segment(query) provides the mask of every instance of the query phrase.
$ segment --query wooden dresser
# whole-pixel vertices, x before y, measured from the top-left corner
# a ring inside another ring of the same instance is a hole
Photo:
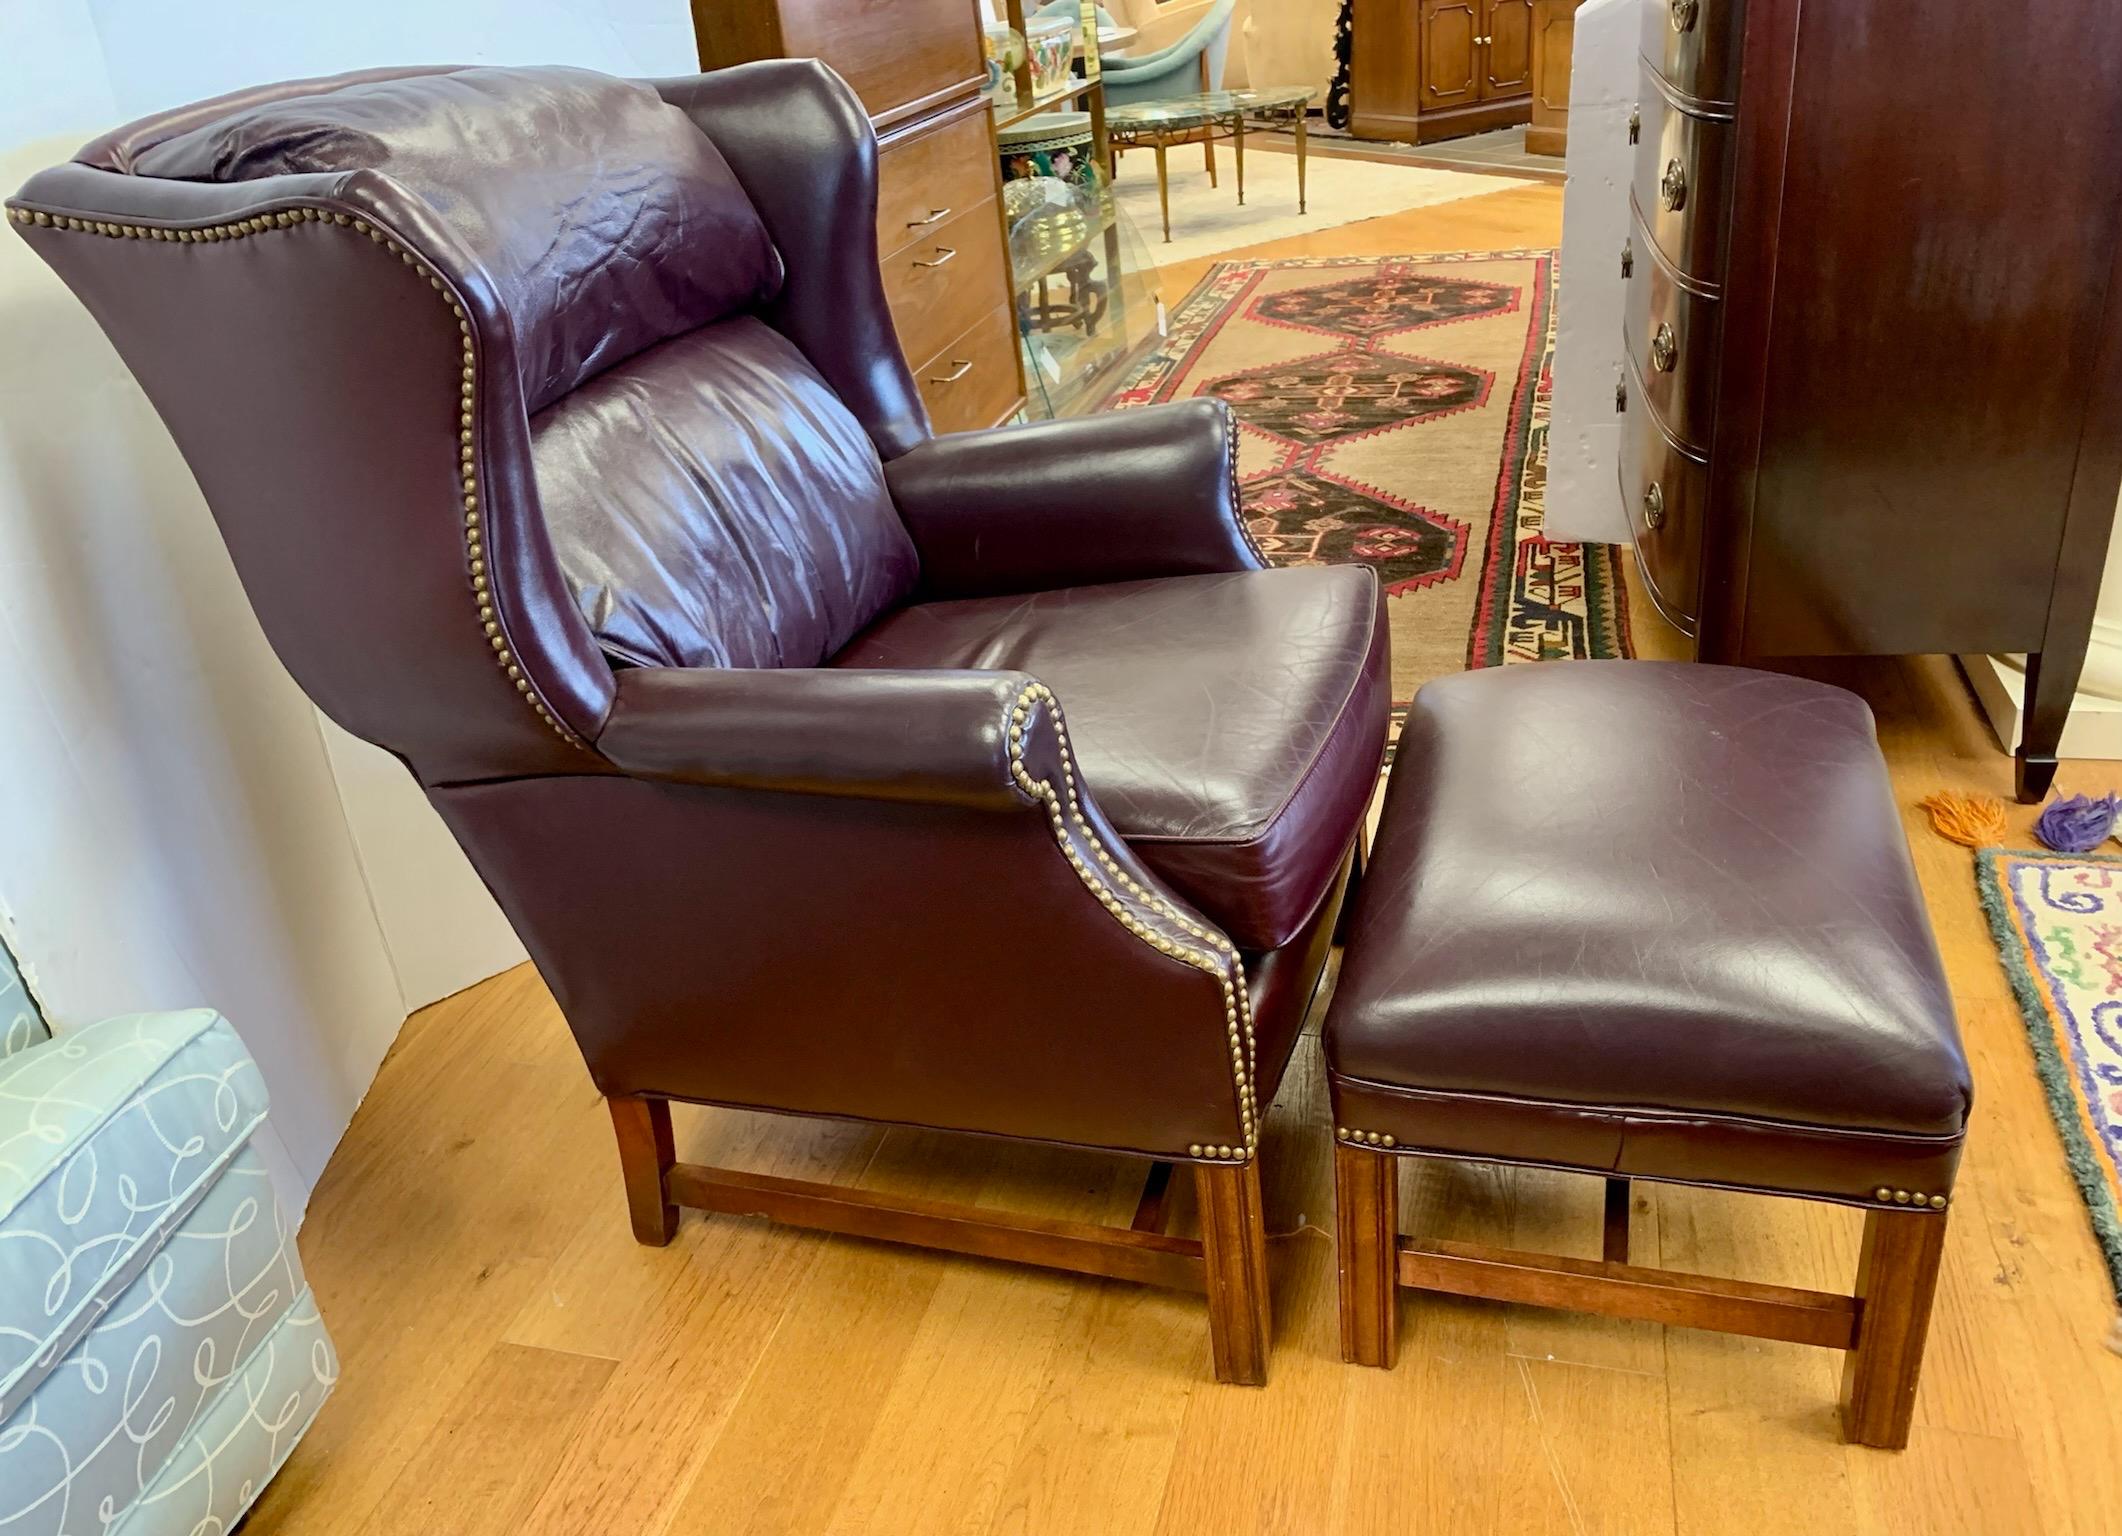
[[[880,143],[877,235],[885,285],[900,342],[938,433],[989,426],[1012,418],[1025,401],[1000,203],[1000,173],[989,106],[980,93],[986,74],[976,0],[693,0],[692,11],[703,70],[769,57],[817,57],[846,78],[869,112]]]
[[[1631,234],[1619,257],[1628,285],[1621,487],[1643,572],[1657,604],[1711,662],[1832,654],[2029,653],[2020,796],[2043,794],[2082,663],[2122,472],[2122,68],[2122,5],[2113,0],[1834,0],[1651,0],[1646,6]],[[2055,39],[2078,58],[2105,63],[2057,77]]]
[[[1533,0],[1353,0],[1350,65],[1351,133],[1360,138],[1425,142],[1527,123],[1532,115]]]

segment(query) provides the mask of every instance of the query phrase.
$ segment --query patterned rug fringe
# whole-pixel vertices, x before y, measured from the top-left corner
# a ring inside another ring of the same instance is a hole
[[[2112,870],[2122,890],[2122,858],[2092,855],[2064,855],[1985,849],[1975,858],[1978,893],[2002,964],[2025,1025],[2043,1091],[2063,1145],[2066,1163],[2081,1194],[2118,1303],[2122,1305],[2122,1218],[2103,1158],[2089,1131],[2089,1116],[2058,1035],[2068,1030],[2074,1014],[2058,1019],[2015,909],[2009,874],[2017,864],[2044,865],[2060,869],[2091,867]],[[2107,1344],[2122,1353],[2122,1315],[2118,1317]],[[2082,904],[2062,909],[2082,914]]]

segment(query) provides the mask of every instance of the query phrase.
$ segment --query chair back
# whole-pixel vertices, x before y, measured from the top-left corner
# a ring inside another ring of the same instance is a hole
[[[584,766],[613,695],[613,665],[814,665],[913,586],[916,559],[883,485],[880,461],[927,436],[927,422],[890,334],[872,240],[876,153],[866,118],[843,82],[815,63],[774,63],[653,85],[568,69],[425,69],[292,82],[167,112],[107,135],[23,187],[9,218],[91,308],[153,400],[197,476],[272,644],[311,697],[342,726],[401,755],[427,784]],[[787,183],[834,200],[829,210],[791,208]]]

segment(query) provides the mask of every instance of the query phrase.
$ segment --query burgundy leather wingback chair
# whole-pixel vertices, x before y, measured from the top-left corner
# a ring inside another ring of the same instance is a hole
[[[893,334],[875,257],[875,141],[853,94],[821,65],[781,61],[649,85],[564,69],[404,70],[271,85],[123,127],[25,186],[8,216],[95,314],[157,406],[199,480],[271,644],[321,709],[413,772],[526,942],[613,1110],[636,1235],[667,1243],[682,1203],[1208,1291],[1218,1376],[1263,1380],[1268,1336],[1257,1138],[1327,952],[1385,738],[1388,660],[1376,581],[1365,568],[1266,569],[1239,516],[1231,418],[1212,401],[935,438]],[[675,1163],[669,1100],[908,1124],[1108,1150],[1195,1168],[1204,1237],[1007,1218]]]

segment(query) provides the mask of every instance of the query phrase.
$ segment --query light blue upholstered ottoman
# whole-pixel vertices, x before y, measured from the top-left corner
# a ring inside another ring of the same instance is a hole
[[[9,964],[0,956],[0,1534],[17,1536],[219,1536],[239,1519],[311,1423],[337,1377],[337,1359],[301,1270],[294,1242],[250,1138],[267,1113],[258,1070],[229,1024],[209,1010],[118,1017],[48,1038]]]

